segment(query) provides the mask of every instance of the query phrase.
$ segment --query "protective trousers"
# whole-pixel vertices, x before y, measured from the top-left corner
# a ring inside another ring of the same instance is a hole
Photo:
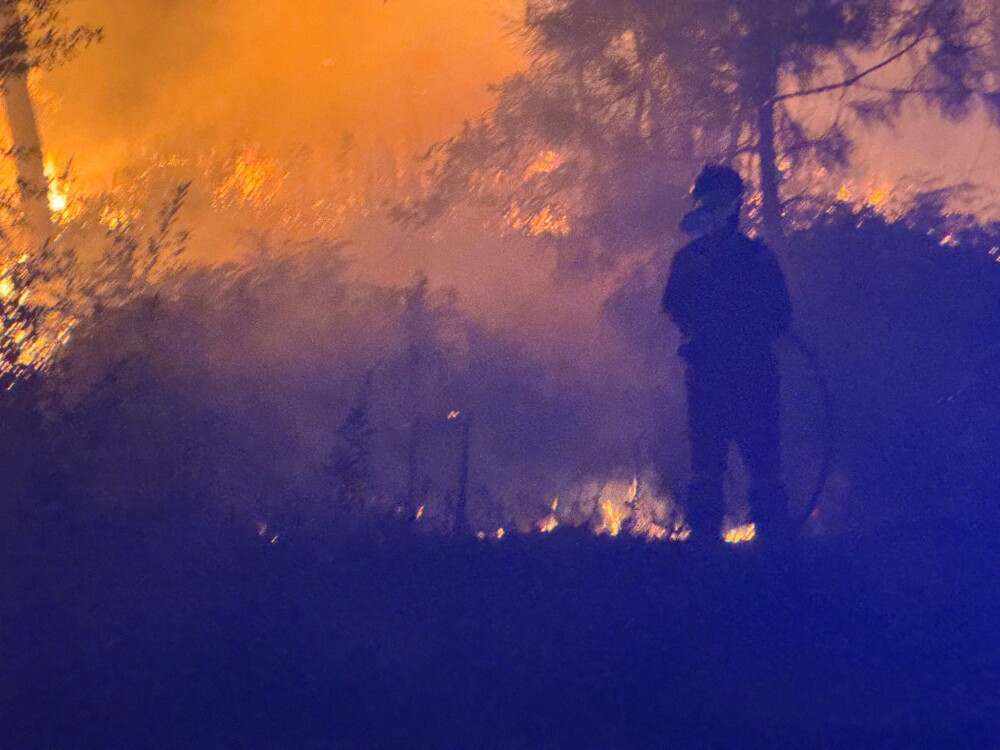
[[[723,481],[730,445],[736,442],[749,478],[749,505],[761,537],[788,533],[788,503],[781,476],[780,411],[780,378],[776,361],[770,350],[741,357],[688,359],[686,381],[692,465],[692,476],[686,508],[686,516],[694,534],[706,538],[719,533],[724,513]]]

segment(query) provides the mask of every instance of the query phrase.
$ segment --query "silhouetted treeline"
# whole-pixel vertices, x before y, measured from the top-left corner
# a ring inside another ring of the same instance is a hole
[[[531,235],[547,235],[559,247],[565,263],[580,266],[611,263],[658,240],[686,192],[686,181],[707,161],[735,164],[753,186],[755,222],[763,238],[777,245],[817,203],[824,208],[838,189],[834,175],[852,163],[854,145],[868,125],[899,122],[909,102],[954,121],[982,111],[995,121],[998,113],[996,21],[980,3],[966,0],[797,0],[793,2],[759,2],[755,0],[705,0],[665,3],[634,1],[606,5],[587,0],[530,0],[518,27],[531,54],[531,65],[497,84],[493,109],[429,151],[430,191],[395,208],[395,218],[418,223],[436,220],[458,202],[473,200],[493,205],[506,220]]]

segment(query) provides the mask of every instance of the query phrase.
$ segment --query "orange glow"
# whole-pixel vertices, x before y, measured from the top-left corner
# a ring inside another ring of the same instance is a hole
[[[559,523],[554,514],[550,514],[538,522],[536,529],[543,533],[549,533],[558,527]]]
[[[878,209],[885,207],[892,193],[892,187],[888,185],[880,185],[869,192],[864,199],[865,204],[873,208]]]
[[[536,525],[536,529],[543,533],[549,533],[559,526],[559,523],[555,515],[558,507],[559,499],[555,498],[550,505],[551,513],[539,521]]]
[[[647,529],[645,535],[646,539],[650,541],[658,541],[662,540],[668,536],[667,529],[655,523],[651,523]]]
[[[526,168],[523,175],[526,180],[538,174],[545,174],[553,172],[561,166],[564,160],[563,154],[553,150],[547,150],[540,155],[538,159]]]
[[[607,534],[612,537],[618,536],[622,529],[623,524],[628,516],[628,511],[626,507],[611,500],[602,500],[600,503],[600,521],[594,532],[600,534]]]
[[[570,231],[570,227],[568,219],[565,215],[558,215],[554,213],[551,208],[547,206],[542,211],[535,215],[529,220],[530,234],[537,236],[537,235],[548,234],[558,236],[564,236],[568,235]]]
[[[624,492],[620,489],[623,484],[615,482],[607,482],[602,489],[602,495],[598,503],[598,515],[594,530],[597,535],[606,534],[615,538],[621,533],[627,521],[634,519],[635,511],[635,503],[639,490],[639,479],[634,476],[629,484],[624,487]]]
[[[756,525],[751,523],[751,524],[735,527],[727,530],[723,537],[725,542],[729,544],[738,544],[751,541],[756,537]]]
[[[898,219],[905,211],[905,207],[912,196],[912,189],[907,186],[894,185],[887,183],[846,183],[840,185],[836,193],[836,200],[842,203],[850,204],[855,210],[866,209],[871,209],[891,220]]]
[[[217,209],[239,203],[254,207],[261,207],[271,202],[280,188],[283,176],[280,172],[280,165],[277,160],[261,156],[258,146],[249,145],[244,147],[232,162],[229,174],[215,190],[213,204]]]
[[[4,340],[4,357],[0,359],[0,373],[18,378],[29,372],[42,372],[48,369],[59,350],[69,342],[77,322],[69,313],[56,309],[49,309],[40,301],[51,298],[51,292],[44,288],[36,295],[29,286],[34,273],[27,255],[21,254],[11,258],[0,260],[0,299],[3,303],[4,316],[0,326],[0,335]]]
[[[233,0],[175,5],[154,0],[75,0],[62,10],[68,23],[88,22],[106,29],[105,40],[69,63],[43,75],[41,85],[58,117],[41,116],[48,141],[60,154],[74,154],[87,180],[104,179],[133,163],[138,153],[162,150],[165,144],[209,142],[213,145],[259,140],[267,152],[278,153],[303,145],[337,148],[346,132],[367,152],[379,144],[398,144],[409,154],[417,154],[437,139],[447,137],[490,105],[489,83],[499,81],[522,66],[522,52],[504,24],[524,12],[522,0],[470,3],[466,0],[421,0],[417,2],[369,0],[272,0],[260,7]],[[330,165],[317,162],[317,172]]]
[[[671,541],[677,541],[681,542],[686,541],[690,536],[691,532],[690,527],[677,520],[674,524],[670,532],[669,539]]]
[[[75,200],[71,194],[71,181],[67,172],[61,172],[53,157],[49,156],[44,159],[44,170],[48,183],[47,202],[54,221],[58,224],[66,224],[81,214],[82,207],[79,201]]]
[[[595,485],[587,485],[598,489],[597,503],[590,529],[594,535],[616,537],[623,533],[650,542],[685,542],[690,538],[691,530],[684,520],[669,512],[673,500],[653,497],[645,493],[638,477],[634,476],[629,483],[611,480]],[[750,542],[756,538],[756,526],[752,523],[726,528],[721,540],[732,545]],[[551,504],[551,513],[538,521],[534,527],[537,532],[549,533],[561,525],[555,514],[560,502],[557,497]],[[478,538],[483,539],[486,535],[479,531]]]
[[[531,236],[549,235],[556,236],[567,236],[570,232],[570,225],[568,217],[564,214],[558,213],[550,206],[545,206],[537,213],[525,215],[519,206],[514,205],[508,209],[505,218],[513,229],[524,231]]]
[[[134,218],[129,212],[122,208],[110,205],[106,205],[101,208],[100,217],[100,222],[105,228],[113,230],[119,228],[129,223]]]

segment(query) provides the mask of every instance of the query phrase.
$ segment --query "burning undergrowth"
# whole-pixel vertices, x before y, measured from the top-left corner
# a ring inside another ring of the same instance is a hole
[[[584,346],[568,342],[558,365],[531,352],[513,332],[487,328],[461,307],[455,294],[420,277],[402,287],[362,282],[351,269],[341,246],[323,244],[296,255],[262,257],[240,265],[172,270],[141,290],[75,320],[71,339],[40,378],[20,384],[8,400],[32,398],[42,405],[38,429],[48,443],[41,482],[50,502],[138,511],[192,509],[285,530],[309,519],[353,513],[418,517],[429,528],[453,532],[464,517],[469,529],[532,528],[548,511],[553,495],[565,497],[560,523],[600,526],[614,490],[593,490],[600,478],[650,471],[652,449],[636,450],[640,431],[653,426],[636,394],[602,392],[613,364],[604,353],[589,360],[593,378],[581,377],[570,364]],[[646,500],[634,493],[614,500],[642,515]],[[664,523],[669,498],[657,498],[655,517]]]
[[[5,357],[14,388],[5,393],[5,411],[21,436],[5,461],[21,495],[64,509],[203,515],[261,532],[269,540],[289,540],[303,524],[397,518],[429,531],[497,537],[575,527],[655,541],[686,537],[679,501],[687,469],[683,398],[675,336],[657,309],[669,257],[650,253],[644,264],[605,274],[559,274],[556,248],[542,240],[493,234],[461,211],[432,231],[412,233],[372,215],[354,220],[347,241],[321,240],[271,252],[266,244],[250,259],[224,266],[183,265],[186,185],[156,209],[122,207],[120,220],[102,222],[117,206],[109,195],[84,199],[46,255],[10,257],[1,287],[7,310]],[[950,494],[990,473],[962,447],[973,433],[948,427],[969,417],[990,431],[984,375],[996,354],[978,346],[977,331],[992,318],[996,280],[988,230],[970,225],[941,242],[942,224],[912,214],[896,222],[844,204],[790,239],[802,251],[789,258],[787,269],[797,301],[797,326],[817,347],[845,427],[838,441],[834,478],[819,507],[816,528],[838,528],[867,514],[898,516],[913,488],[887,484],[875,454],[895,450],[924,493],[932,479],[956,475]],[[794,353],[782,351],[786,386],[785,447],[790,487],[800,505],[814,486],[825,437],[818,426],[821,396],[814,375]],[[86,262],[58,249],[84,237],[100,250],[97,259]],[[732,508],[730,542],[753,537],[738,502]],[[941,463],[959,455],[967,477]],[[729,494],[742,496],[737,461]],[[905,366],[916,350],[927,368]],[[930,340],[949,342],[928,351]]]

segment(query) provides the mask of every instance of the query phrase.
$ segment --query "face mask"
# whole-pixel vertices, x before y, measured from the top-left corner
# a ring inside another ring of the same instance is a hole
[[[738,212],[740,204],[738,199],[732,202],[719,205],[710,205],[702,204],[686,214],[681,221],[680,230],[685,233],[700,236],[711,234],[724,228]]]

